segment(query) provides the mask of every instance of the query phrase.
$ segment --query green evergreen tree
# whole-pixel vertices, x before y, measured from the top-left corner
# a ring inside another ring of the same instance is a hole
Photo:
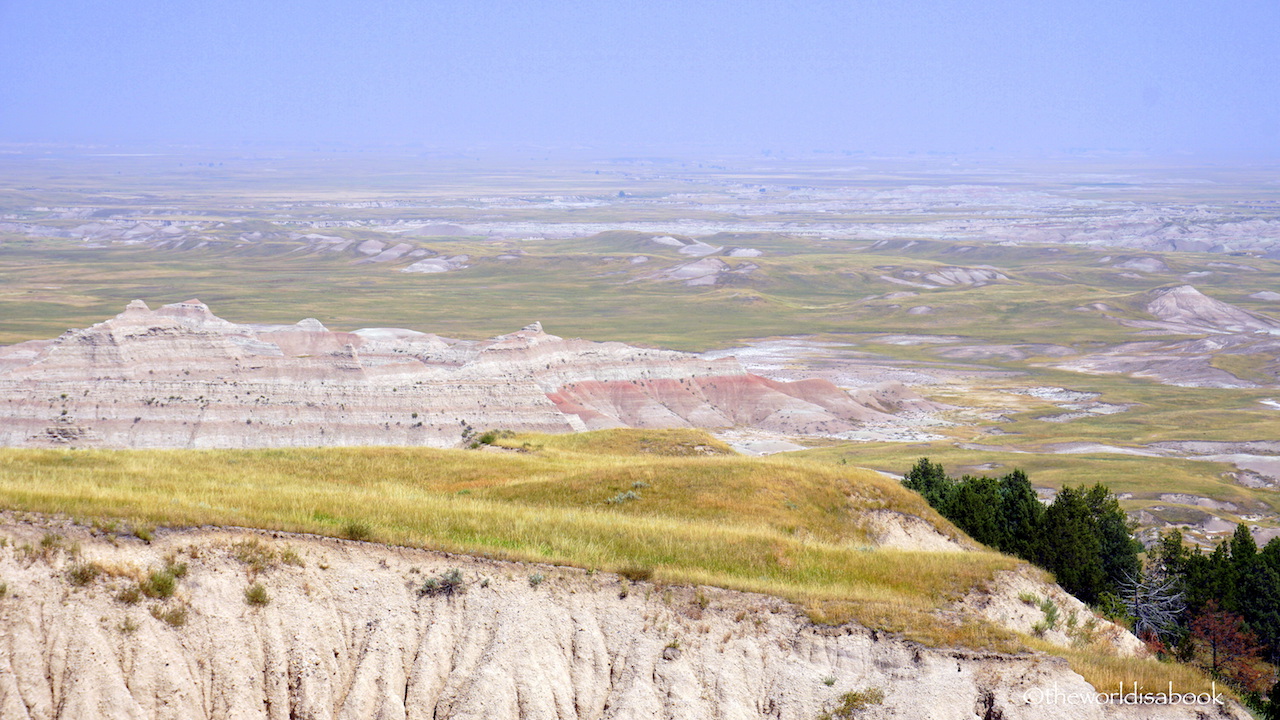
[[[1229,568],[1224,567],[1223,574],[1229,575],[1233,583],[1233,602],[1249,627],[1259,638],[1268,657],[1280,657],[1280,572],[1272,566],[1275,556],[1275,550],[1269,547],[1260,554],[1248,526],[1239,523],[1230,540],[1223,544],[1229,547]]]
[[[942,465],[929,462],[929,458],[920,458],[905,476],[903,484],[908,488],[920,493],[928,503],[942,514],[946,515],[945,508],[950,504],[950,497],[954,484],[946,474]]]
[[[1256,544],[1248,527],[1242,523],[1237,525],[1229,543],[1229,550],[1232,564],[1238,575],[1250,570],[1257,559],[1258,553]]]
[[[1280,537],[1272,539],[1258,554],[1259,561],[1280,573]]]
[[[1103,570],[1107,578],[1105,591],[1114,593],[1117,586],[1127,578],[1139,576],[1142,567],[1139,555],[1143,549],[1142,544],[1132,537],[1130,523],[1116,498],[1105,485],[1097,484],[1085,491],[1084,498],[1089,507],[1100,546],[1100,554]]]
[[[1210,598],[1216,598],[1224,611],[1239,612],[1240,608],[1238,603],[1240,578],[1237,572],[1237,565],[1231,559],[1229,542],[1220,542],[1209,556],[1209,562],[1207,586],[1210,591]]]
[[[1268,594],[1273,602],[1280,603],[1280,576],[1280,538],[1273,538],[1258,554],[1258,564],[1260,568],[1265,568],[1268,572],[1262,573],[1273,580],[1269,583],[1263,583],[1265,587],[1269,588]],[[1257,628],[1260,637],[1267,646],[1269,659],[1274,663],[1280,663],[1280,618],[1268,614],[1268,619],[1263,622],[1264,627]],[[1280,712],[1279,706],[1276,712]]]
[[[965,476],[955,487],[951,495],[949,504],[944,514],[976,541],[998,549],[1003,538],[1000,514],[1000,493],[999,482],[993,478]]]
[[[1149,554],[1152,564],[1152,572],[1164,578],[1177,578],[1181,583],[1186,573],[1191,552],[1184,546],[1184,536],[1180,529],[1175,528],[1162,533],[1159,540],[1151,550]]]
[[[1016,470],[1000,479],[1000,514],[1002,530],[1002,538],[998,546],[1001,550],[1027,560],[1034,560],[1037,539],[1041,534],[1045,507],[1040,502],[1025,473],[1021,470]]]
[[[1107,578],[1102,559],[1102,545],[1096,532],[1092,509],[1086,500],[1084,490],[1064,487],[1045,512],[1037,555],[1040,565],[1053,573],[1057,581],[1065,590],[1088,603],[1096,603],[1107,587]]]
[[[1206,555],[1199,547],[1188,552],[1185,558],[1182,575],[1189,608],[1197,612],[1206,605],[1209,600],[1215,597],[1216,588],[1213,587],[1214,567],[1212,555]]]
[[[1268,659],[1274,661],[1280,658],[1280,573],[1263,563],[1255,563],[1251,572],[1241,576],[1240,600],[1241,612],[1250,628],[1258,638]]]

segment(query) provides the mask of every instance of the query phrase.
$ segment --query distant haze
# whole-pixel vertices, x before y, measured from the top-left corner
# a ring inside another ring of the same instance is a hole
[[[1277,154],[1280,150],[1280,4],[1273,0],[1174,0],[783,2],[778,0],[590,2],[377,0],[155,0],[0,0],[0,142],[407,145],[434,148],[509,147],[714,149],[752,152],[905,151],[1053,153],[1076,150]]]

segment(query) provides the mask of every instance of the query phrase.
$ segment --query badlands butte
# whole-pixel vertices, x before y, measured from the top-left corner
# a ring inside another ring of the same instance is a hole
[[[33,341],[0,349],[0,445],[138,448],[205,448],[358,445],[417,445],[449,447],[470,443],[480,431],[495,429],[555,433],[615,428],[744,427],[791,435],[838,434],[868,420],[886,418],[902,408],[930,405],[897,383],[887,382],[850,394],[823,379],[781,382],[748,373],[731,357],[707,360],[691,354],[561,338],[545,333],[538,323],[485,342],[458,341],[412,330],[379,328],[334,333],[312,318],[288,326],[234,324],[217,317],[197,299],[152,310],[136,299],[117,317],[49,341]]]

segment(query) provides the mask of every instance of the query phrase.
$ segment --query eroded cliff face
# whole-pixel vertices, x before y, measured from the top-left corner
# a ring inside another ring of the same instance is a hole
[[[1092,689],[1061,660],[1035,654],[1013,655],[927,648],[854,626],[814,627],[790,605],[773,598],[708,588],[665,587],[572,569],[510,563],[330,539],[217,529],[160,532],[152,543],[74,528],[7,522],[0,531],[10,542],[0,550],[0,572],[8,591],[0,603],[0,716],[7,719],[240,718],[357,718],[457,720],[736,719],[814,720],[851,690],[884,697],[856,715],[868,718],[1176,718],[1245,717],[1231,707],[1128,708],[1087,703],[1035,702],[1051,693],[1091,695]],[[128,599],[127,590],[174,562],[186,564],[173,597]],[[466,585],[458,594],[420,594],[426,578],[438,579],[457,568]],[[267,604],[250,604],[245,591],[255,582],[265,588]],[[86,564],[95,562],[102,572],[86,581]],[[60,542],[42,541],[52,531],[63,535]]]
[[[746,373],[734,358],[704,359],[692,354],[560,338],[544,332],[539,324],[484,342],[452,340],[410,330],[380,328],[331,333],[313,318],[288,326],[240,325],[218,318],[196,300],[152,309],[136,300],[121,315],[87,329],[70,331],[56,339],[0,348],[0,446],[60,445],[153,448],[267,447],[333,445],[457,445],[469,428],[561,432],[617,427],[656,428],[749,426],[782,433],[838,433],[893,412],[893,408],[859,401],[827,381],[777,382]]]

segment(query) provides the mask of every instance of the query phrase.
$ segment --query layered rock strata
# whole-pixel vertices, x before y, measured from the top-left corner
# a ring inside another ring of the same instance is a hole
[[[380,328],[334,333],[312,318],[293,325],[250,325],[227,322],[196,300],[151,309],[135,300],[116,318],[56,338],[0,348],[0,446],[62,445],[153,448],[269,447],[339,445],[455,445],[479,429],[565,432],[616,427],[656,428],[749,426],[782,433],[839,433],[893,409],[863,404],[827,381],[776,382],[745,372],[734,358],[706,359],[686,353],[561,338],[545,333],[539,324],[486,341],[460,341],[411,330]]]

